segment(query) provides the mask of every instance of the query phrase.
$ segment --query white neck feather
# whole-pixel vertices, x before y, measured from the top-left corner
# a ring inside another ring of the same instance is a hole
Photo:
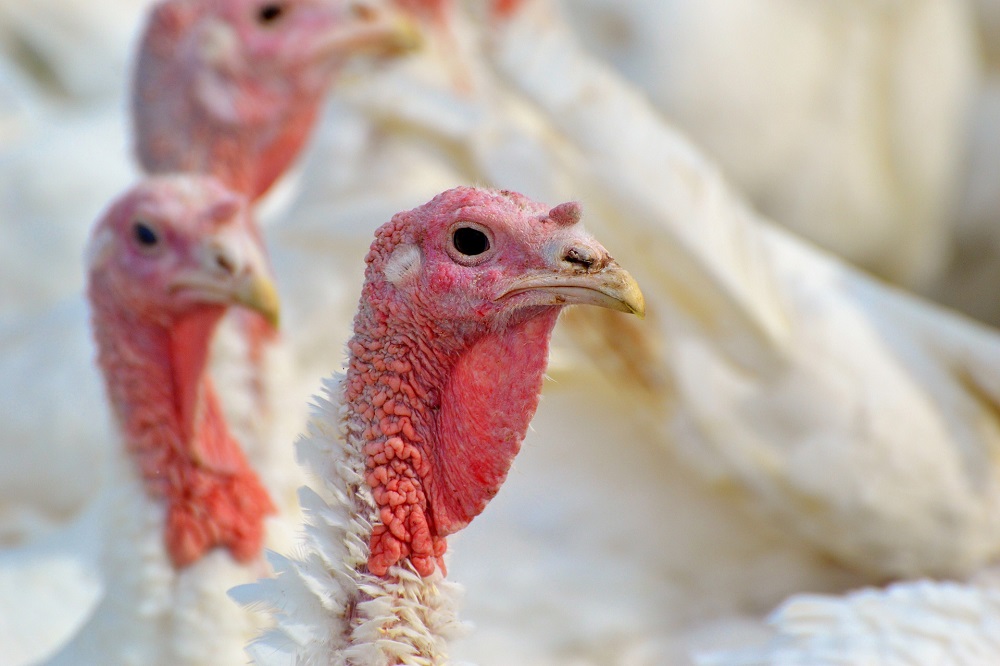
[[[406,562],[392,567],[384,578],[368,573],[369,540],[379,512],[364,477],[365,461],[361,446],[361,426],[353,421],[343,401],[343,380],[327,380],[323,397],[318,397],[305,435],[296,444],[298,460],[310,472],[311,484],[300,491],[300,500],[307,520],[298,551],[289,558],[271,555],[277,578],[237,588],[230,593],[240,603],[269,608],[276,618],[276,627],[247,648],[254,663],[261,665],[286,664],[422,665],[441,664],[447,662],[447,642],[463,631],[456,614],[461,587],[448,581],[438,572],[424,579]]]
[[[239,610],[225,594],[227,588],[245,581],[262,571],[259,565],[249,567],[235,563],[227,552],[217,549],[181,572],[173,568],[163,543],[164,508],[160,502],[149,497],[141,477],[127,455],[114,456],[103,492],[65,535],[73,551],[90,559],[103,584],[102,599],[72,639],[45,663],[51,666],[107,663],[150,666],[207,666],[243,662],[243,645],[265,624],[257,613]]]

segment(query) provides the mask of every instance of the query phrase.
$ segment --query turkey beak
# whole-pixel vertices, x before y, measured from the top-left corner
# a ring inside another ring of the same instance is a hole
[[[243,306],[260,314],[272,327],[277,328],[280,320],[280,301],[268,261],[260,243],[253,235],[237,227],[230,227],[213,235],[200,249],[197,260],[199,265],[178,275],[171,284],[172,289],[187,294],[190,298],[204,302]]]
[[[414,21],[402,13],[359,3],[350,8],[351,16],[346,22],[341,23],[324,35],[319,42],[316,51],[317,58],[323,60],[341,58],[348,55],[367,54],[378,56],[397,56],[416,50],[422,43],[422,35],[418,26]]]
[[[238,282],[235,294],[234,303],[259,313],[272,328],[277,329],[280,323],[280,299],[274,282],[268,273],[262,274],[254,270],[245,274]]]
[[[612,258],[603,247],[592,241],[570,243],[553,253],[552,268],[527,274],[517,279],[500,297],[506,297],[522,294],[530,295],[529,303],[533,305],[592,305],[637,315],[642,319],[645,315],[644,297],[635,279]]]

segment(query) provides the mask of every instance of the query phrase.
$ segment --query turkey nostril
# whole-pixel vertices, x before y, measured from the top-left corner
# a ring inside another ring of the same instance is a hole
[[[232,259],[221,253],[216,255],[216,263],[219,268],[229,275],[234,275],[236,272],[236,266]]]
[[[588,252],[580,250],[579,248],[570,248],[566,253],[563,259],[569,263],[578,265],[583,267],[586,269],[590,269],[596,261],[595,257]]]

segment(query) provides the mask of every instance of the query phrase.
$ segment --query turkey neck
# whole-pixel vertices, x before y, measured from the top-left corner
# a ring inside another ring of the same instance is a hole
[[[376,505],[370,516],[373,526],[369,539],[368,571],[384,577],[392,566],[407,559],[421,576],[430,576],[437,567],[444,573],[445,537],[465,526],[483,510],[502,485],[536,408],[547,358],[548,342],[559,307],[526,309],[497,331],[481,325],[435,320],[395,298],[386,282],[366,284],[349,347],[350,356],[343,397],[348,408],[345,418],[351,444],[364,457],[364,480]]]
[[[99,365],[103,371],[107,392],[124,440],[149,497],[166,505],[165,545],[175,567],[180,568],[193,563],[215,546],[225,546],[237,561],[249,561],[259,554],[263,538],[263,518],[274,510],[269,498],[247,462],[240,447],[230,433],[206,370],[209,340],[225,309],[212,306],[171,321],[148,321],[118,306],[99,286],[91,286],[90,295]]]

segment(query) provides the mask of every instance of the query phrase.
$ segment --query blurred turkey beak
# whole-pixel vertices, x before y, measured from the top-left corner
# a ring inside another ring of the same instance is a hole
[[[277,290],[273,281],[269,276],[253,273],[246,276],[238,285],[235,294],[234,303],[259,313],[272,328],[277,329],[280,323],[280,301]]]
[[[238,228],[228,228],[211,237],[201,249],[198,259],[200,265],[180,273],[170,285],[171,290],[182,293],[193,300],[203,302],[243,306],[260,314],[272,327],[277,328],[280,320],[280,301],[266,257],[257,240]]]
[[[604,250],[594,243],[571,247],[562,252],[556,270],[530,273],[519,278],[502,294],[501,298],[522,294],[530,295],[528,302],[533,305],[592,305],[638,315],[641,319],[645,314],[644,298],[637,283],[631,275],[617,264]]]
[[[352,17],[328,32],[319,41],[316,51],[317,58],[321,60],[341,58],[348,55],[365,54],[379,56],[396,56],[418,49],[423,42],[421,32],[417,24],[410,18],[400,12],[386,9],[379,9],[363,5],[356,5],[351,9]]]

